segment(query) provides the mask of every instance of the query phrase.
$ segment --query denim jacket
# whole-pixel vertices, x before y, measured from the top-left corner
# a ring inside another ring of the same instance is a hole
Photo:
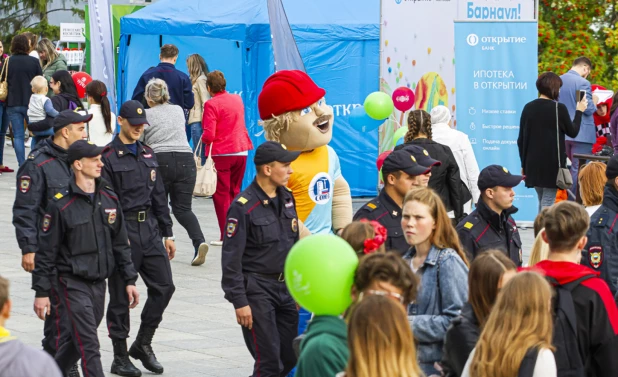
[[[441,361],[444,338],[450,322],[460,314],[462,308],[468,299],[468,268],[455,250],[448,248],[442,249],[432,246],[426,260],[417,272],[421,280],[417,300],[408,307],[409,320],[417,345],[417,359],[424,373],[430,375],[436,372],[433,366],[434,362]],[[415,249],[411,248],[403,258],[409,262],[415,254]]]

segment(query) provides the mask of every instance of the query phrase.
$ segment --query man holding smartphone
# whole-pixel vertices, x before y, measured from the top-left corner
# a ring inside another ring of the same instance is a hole
[[[583,113],[579,134],[575,138],[565,137],[565,147],[567,155],[571,162],[571,169],[570,169],[574,184],[571,190],[575,194],[578,189],[577,179],[579,167],[579,160],[573,157],[574,154],[592,154],[592,146],[596,140],[596,130],[593,117],[593,114],[596,110],[596,105],[592,98],[591,83],[587,80],[592,68],[592,63],[588,57],[580,57],[574,60],[572,68],[566,73],[561,76],[563,85],[560,90],[559,102],[564,104],[567,108],[571,119],[574,119],[577,104],[584,95],[588,100],[588,107]]]

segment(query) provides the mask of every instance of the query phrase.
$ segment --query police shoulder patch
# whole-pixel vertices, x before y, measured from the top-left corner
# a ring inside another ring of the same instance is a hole
[[[43,232],[47,232],[50,228],[51,224],[51,215],[49,214],[45,214],[43,218],[42,229]]]
[[[227,224],[226,227],[226,237],[231,238],[236,234],[237,230],[238,220],[234,218],[228,218]]]
[[[603,247],[600,245],[596,245],[594,246],[590,246],[588,250],[588,261],[590,266],[594,269],[598,269],[602,266],[604,259],[604,254]]]

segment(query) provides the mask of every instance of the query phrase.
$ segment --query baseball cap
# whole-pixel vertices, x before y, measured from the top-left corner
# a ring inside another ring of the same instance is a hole
[[[136,126],[143,124],[149,125],[143,105],[138,101],[134,100],[130,100],[122,104],[120,111],[119,116],[128,121],[131,125]]]
[[[478,188],[482,191],[486,189],[498,186],[505,187],[514,187],[523,181],[523,176],[519,175],[512,175],[507,168],[499,165],[489,165],[480,172],[478,180]]]
[[[288,151],[285,145],[272,141],[267,141],[259,146],[256,150],[254,158],[254,162],[256,166],[262,165],[277,161],[277,162],[286,163],[291,162],[297,159],[301,152],[299,151],[294,152]]]
[[[70,164],[77,160],[84,158],[95,157],[101,154],[105,147],[99,147],[93,143],[85,140],[79,140],[70,145],[68,152],[68,159]]]
[[[612,180],[618,177],[618,155],[613,155],[609,160],[607,164],[606,172],[606,176],[608,180]]]
[[[280,70],[273,74],[266,80],[258,97],[258,107],[261,119],[266,120],[271,118],[291,111],[300,110],[313,104],[325,96],[325,90],[317,85],[305,72],[298,70]]]
[[[71,124],[83,123],[88,122],[92,119],[92,114],[85,114],[85,115],[73,110],[64,110],[59,113],[57,117],[53,121],[53,125],[54,133],[61,129]]]
[[[404,149],[392,152],[384,161],[382,168],[383,177],[390,173],[398,171],[402,171],[411,176],[416,176],[425,174],[431,171],[430,167],[421,166],[417,161],[416,158]]]
[[[442,164],[441,161],[433,159],[429,154],[426,149],[419,145],[410,144],[406,145],[402,149],[407,151],[415,157],[417,162],[422,166],[432,167],[435,166],[439,166]]]

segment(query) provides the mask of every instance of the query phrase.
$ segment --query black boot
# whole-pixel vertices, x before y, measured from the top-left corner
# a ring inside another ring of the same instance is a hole
[[[69,377],[81,377],[79,371],[79,369],[77,365],[73,365],[70,370],[68,376]]]
[[[127,350],[127,343],[125,338],[120,340],[113,340],[114,359],[111,368],[111,373],[126,377],[140,377],[143,373],[133,365],[129,358]]]
[[[146,369],[156,374],[162,374],[164,370],[163,366],[158,362],[152,348],[151,344],[156,328],[140,326],[137,336],[129,351],[129,354],[132,358],[140,360]]]

